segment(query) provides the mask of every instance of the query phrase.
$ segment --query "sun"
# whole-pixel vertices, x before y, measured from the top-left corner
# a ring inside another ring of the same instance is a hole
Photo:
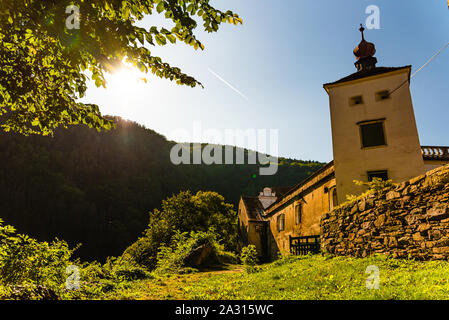
[[[146,78],[147,74],[143,73],[131,65],[125,64],[113,73],[107,74],[105,75],[106,81],[106,86],[107,90],[116,93],[124,94],[136,92],[143,89],[147,83]]]

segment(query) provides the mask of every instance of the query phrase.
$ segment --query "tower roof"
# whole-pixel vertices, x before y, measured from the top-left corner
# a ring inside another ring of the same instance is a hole
[[[353,52],[357,59],[357,60],[364,59],[369,57],[373,57],[376,52],[375,46],[372,42],[367,42],[364,37],[364,33],[365,29],[361,23],[360,27],[361,26],[359,30],[361,33],[362,39],[358,46],[355,48]]]
[[[324,84],[324,87],[331,85],[347,82],[364,78],[373,76],[387,73],[404,69],[411,69],[412,66],[408,65],[410,66],[396,67],[376,67],[372,68],[372,69],[359,71],[352,74],[334,82]]]
[[[373,43],[365,41],[364,33],[365,29],[361,23],[359,31],[361,32],[362,39],[358,46],[354,50],[353,52],[357,59],[355,63],[356,68],[359,72],[368,70],[372,69],[376,67],[377,59],[373,56],[376,52],[375,46]]]

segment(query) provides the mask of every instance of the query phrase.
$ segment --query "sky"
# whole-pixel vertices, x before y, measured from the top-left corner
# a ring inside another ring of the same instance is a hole
[[[83,101],[98,104],[103,114],[116,115],[139,123],[171,139],[181,130],[193,133],[195,124],[200,124],[203,130],[214,129],[223,132],[227,129],[277,129],[279,134],[279,156],[290,158],[327,162],[333,159],[328,96],[322,86],[355,72],[353,50],[361,40],[359,25],[364,24],[369,15],[365,11],[368,6],[375,5],[380,9],[380,29],[365,30],[365,38],[376,45],[378,66],[397,67],[412,64],[414,73],[449,41],[449,13],[447,0],[369,0],[285,0],[279,1],[257,0],[211,0],[211,4],[221,10],[234,10],[243,20],[243,25],[223,24],[217,33],[204,33],[200,23],[197,32],[197,37],[206,47],[203,52],[181,43],[159,47],[150,47],[152,53],[200,81],[206,88],[179,86],[172,82],[148,75],[148,84],[138,80],[137,71],[127,70],[108,77],[108,89],[97,88],[91,83]],[[448,123],[449,117],[449,47],[413,78],[410,86],[421,145],[449,145]],[[149,16],[139,23],[145,27],[171,25],[158,16]]]

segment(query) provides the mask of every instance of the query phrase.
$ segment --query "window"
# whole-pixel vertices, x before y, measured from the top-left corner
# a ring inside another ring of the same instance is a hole
[[[296,204],[295,211],[295,224],[298,225],[301,223],[302,209],[302,204],[298,204],[297,206]]]
[[[377,121],[359,123],[360,127],[361,141],[363,148],[371,147],[380,146],[386,145],[386,142],[384,130],[384,120],[379,120]]]
[[[371,171],[367,172],[368,176],[368,180],[369,182],[373,181],[374,178],[380,178],[380,179],[385,181],[388,180],[388,171],[386,170],[383,170],[379,171]]]
[[[356,97],[351,97],[349,101],[349,103],[351,106],[363,104],[363,97],[361,96],[354,96]]]
[[[285,216],[284,214],[280,214],[277,218],[277,226],[278,232],[283,231],[285,228]]]
[[[390,94],[388,90],[384,90],[384,91],[377,92],[375,95],[376,102],[377,101],[385,100],[390,98]]]
[[[332,208],[333,208],[339,205],[338,204],[337,192],[336,188],[333,188],[331,193],[332,197]]]

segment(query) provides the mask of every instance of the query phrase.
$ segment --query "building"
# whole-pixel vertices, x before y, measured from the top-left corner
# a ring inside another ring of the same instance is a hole
[[[335,82],[324,84],[324,88],[329,96],[334,160],[329,163],[303,181],[289,188],[266,188],[256,197],[242,196],[239,203],[239,228],[243,245],[252,244],[256,246],[260,258],[265,261],[274,259],[278,254],[292,252],[292,237],[320,236],[320,218],[340,203],[346,201],[347,195],[358,195],[364,191],[363,187],[356,185],[353,181],[371,181],[374,177],[397,182],[405,181],[449,162],[449,147],[420,146],[409,85],[411,70],[411,66],[397,67],[377,67],[376,50],[374,44],[366,41],[364,37],[364,28],[361,26],[362,42],[354,49],[356,72]]]

